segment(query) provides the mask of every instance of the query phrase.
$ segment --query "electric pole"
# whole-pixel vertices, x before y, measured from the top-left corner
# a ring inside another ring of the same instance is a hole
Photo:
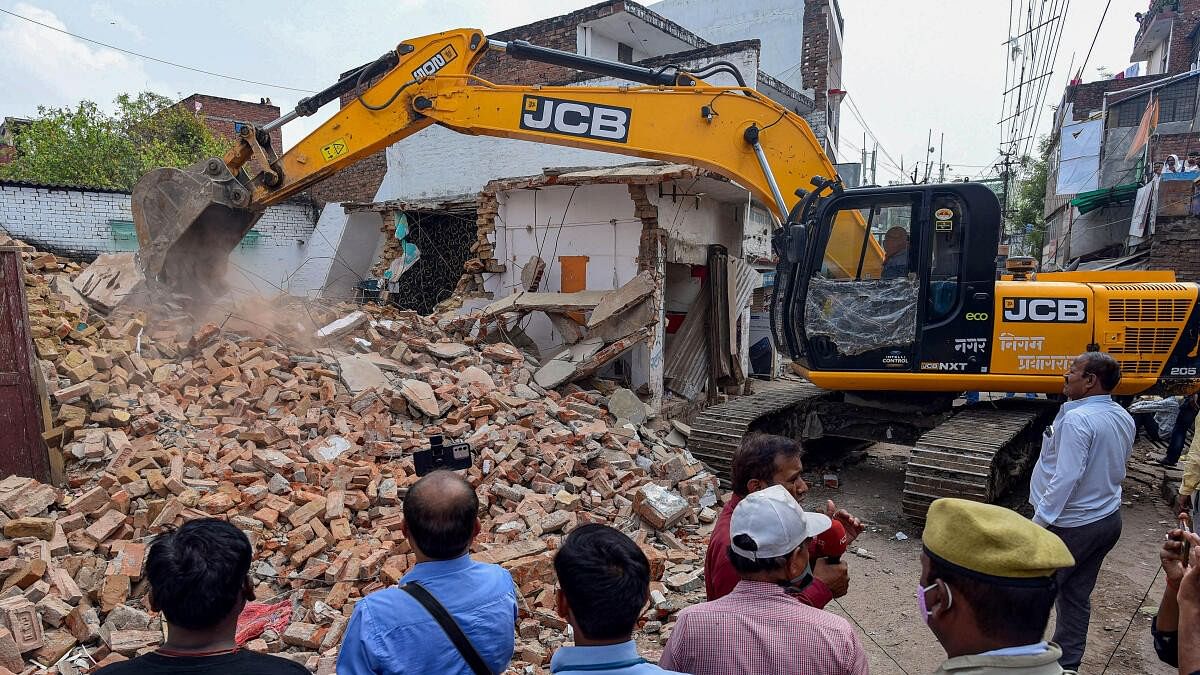
[[[945,183],[945,174],[944,151],[944,132],[940,134],[939,149],[939,183]]]
[[[860,185],[864,185],[871,184],[867,182],[866,169],[867,150],[866,149],[866,134],[864,130],[863,136],[862,153],[860,168]]]
[[[928,183],[930,176],[931,169],[930,160],[931,154],[933,150],[931,143],[932,129],[930,128],[927,135],[925,166],[924,183]]]

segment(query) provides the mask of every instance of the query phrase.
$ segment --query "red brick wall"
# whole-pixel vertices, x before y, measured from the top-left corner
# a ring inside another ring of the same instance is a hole
[[[1163,136],[1154,136],[1151,141],[1151,155],[1152,161],[1161,161],[1171,154],[1176,155],[1181,161],[1185,159],[1188,153],[1200,152],[1200,132]]]
[[[234,127],[234,121],[247,122],[259,125],[272,121],[280,116],[280,108],[272,104],[260,104],[200,94],[194,94],[181,101],[178,105],[189,111],[197,113],[214,134],[232,140],[238,140]],[[283,151],[281,129],[275,129],[270,134],[273,146],[278,153]],[[202,105],[198,112],[195,105],[198,101]]]
[[[1103,106],[1104,93],[1125,89],[1167,77],[1166,75],[1154,75],[1129,78],[1104,80],[1077,85],[1068,86],[1063,104],[1074,103],[1072,111],[1073,121],[1080,121],[1085,119],[1093,112],[1100,110]]]
[[[614,0],[602,6],[593,7],[493,34],[490,38],[501,41],[524,40],[540,46],[573,52],[577,49],[578,26],[583,22],[615,13],[624,9],[624,0]],[[567,81],[574,78],[576,71],[568,68],[531,61],[519,60],[498,52],[490,51],[476,66],[474,73],[482,78],[498,84],[542,84]]]
[[[1175,74],[1189,71],[1192,41],[1188,36],[1200,21],[1200,0],[1181,0],[1180,9],[1172,25],[1171,42],[1168,59],[1168,74]]]
[[[823,111],[826,105],[828,85],[830,20],[828,3],[823,1],[804,2],[802,60],[801,68],[803,87],[814,89],[815,110]]]
[[[1200,281],[1200,217],[1166,218],[1160,216],[1156,221],[1155,234],[1152,240],[1149,262],[1151,269],[1159,269],[1174,270],[1178,279],[1182,281]]]
[[[360,161],[312,187],[308,192],[319,208],[330,202],[373,202],[387,170],[386,150],[382,150]]]

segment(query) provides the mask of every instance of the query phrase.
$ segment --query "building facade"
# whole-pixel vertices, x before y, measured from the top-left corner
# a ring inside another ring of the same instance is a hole
[[[1200,237],[1190,205],[1198,172],[1185,172],[1190,157],[1200,161],[1200,113],[1196,104],[1200,91],[1200,0],[1158,0],[1137,17],[1131,59],[1145,75],[1113,78],[1089,83],[1072,82],[1065,90],[1057,110],[1049,149],[1042,259],[1044,268],[1108,265],[1107,260],[1118,260],[1117,265],[1175,269],[1181,278],[1194,278],[1195,262],[1187,257]]]

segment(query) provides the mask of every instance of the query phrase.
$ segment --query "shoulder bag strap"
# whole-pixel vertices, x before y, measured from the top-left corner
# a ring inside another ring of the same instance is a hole
[[[436,598],[417,582],[413,581],[399,587],[422,605],[437,622],[450,640],[460,653],[475,675],[493,675],[481,656],[452,617]]]

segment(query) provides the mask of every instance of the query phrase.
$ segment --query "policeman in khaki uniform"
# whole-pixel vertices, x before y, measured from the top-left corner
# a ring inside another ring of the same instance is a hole
[[[1053,574],[1059,569],[1074,566],[1074,559],[1061,538],[1007,508],[948,497],[934,501],[929,509],[923,537],[922,571],[917,596],[920,613],[949,657],[937,671],[937,675],[986,675],[996,673],[1019,673],[1035,675],[1058,675],[1065,672],[1057,662],[1062,653],[1058,645],[1045,641],[1045,632],[1057,592]]]

